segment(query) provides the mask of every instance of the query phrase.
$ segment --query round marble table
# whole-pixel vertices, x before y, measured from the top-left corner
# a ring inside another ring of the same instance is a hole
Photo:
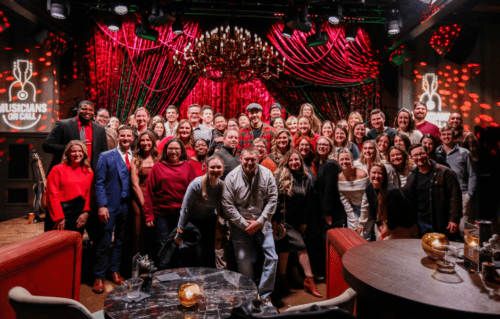
[[[230,316],[232,308],[240,304],[245,300],[251,300],[258,297],[258,291],[254,282],[247,277],[235,272],[213,268],[180,268],[155,272],[151,288],[141,290],[152,296],[137,302],[128,303],[119,299],[128,293],[126,286],[123,284],[115,288],[106,298],[104,304],[104,311],[107,317],[119,319],[126,318],[142,319],[149,318],[186,318],[199,319],[218,318],[223,319]],[[187,283],[195,283],[199,285],[202,291],[206,289],[220,290],[219,304],[217,310],[207,310],[205,301],[201,298],[195,306],[188,308],[181,305],[178,299],[178,290],[180,286]],[[161,282],[155,277],[167,273],[177,274],[180,278],[168,281]]]

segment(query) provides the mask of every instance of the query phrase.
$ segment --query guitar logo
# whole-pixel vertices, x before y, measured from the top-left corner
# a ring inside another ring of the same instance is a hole
[[[12,74],[15,79],[10,85],[8,93],[9,98],[8,103],[0,103],[0,113],[5,124],[14,129],[23,130],[31,128],[35,126],[40,121],[42,114],[47,112],[47,103],[36,103],[36,86],[30,81],[33,74],[33,63],[28,60],[16,60],[13,64]]]
[[[422,88],[424,92],[421,96],[420,101],[426,103],[428,110],[432,111],[436,109],[435,113],[436,112],[442,112],[441,103],[441,98],[437,92],[438,86],[438,78],[436,74],[432,73],[428,73],[424,75],[422,82]]]

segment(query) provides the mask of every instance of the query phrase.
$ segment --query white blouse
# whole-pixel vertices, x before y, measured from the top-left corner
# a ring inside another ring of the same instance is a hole
[[[416,129],[411,132],[407,132],[399,131],[398,129],[398,133],[400,133],[406,136],[410,139],[411,143],[411,144],[420,143],[420,141],[423,136],[422,132],[420,132],[420,131]]]
[[[401,188],[397,174],[392,165],[383,162],[384,165],[386,169],[388,176],[388,181],[389,183],[393,183],[396,187]],[[359,159],[353,162],[353,167],[354,167],[362,169],[369,174],[368,169],[366,164],[362,164]]]
[[[340,196],[341,201],[344,207],[349,223],[349,227],[356,231],[359,227],[364,228],[364,226],[368,220],[369,208],[368,202],[366,198],[366,194],[365,190],[370,181],[369,177],[353,181],[338,181],[338,188]],[[355,214],[352,205],[361,206],[361,213],[359,219]]]

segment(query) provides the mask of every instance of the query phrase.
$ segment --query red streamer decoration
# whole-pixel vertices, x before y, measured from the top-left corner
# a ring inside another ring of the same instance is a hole
[[[134,29],[138,19],[133,15],[128,15],[122,26],[122,30],[115,33],[108,31],[106,26],[101,21],[97,21],[94,30],[87,43],[82,61],[85,78],[87,98],[96,103],[98,108],[106,107],[115,115],[123,120],[133,113],[137,107],[146,107],[152,114],[162,114],[168,105],[180,105],[191,89],[196,83],[197,79],[193,77],[187,72],[169,64],[169,54],[174,50],[181,50],[191,41],[191,37],[201,35],[197,22],[188,22],[184,24],[185,35],[176,35],[172,33],[170,25],[157,28],[159,32],[159,40],[155,42],[139,38],[135,34]]]
[[[306,82],[318,84],[325,86],[343,87],[367,83],[377,79],[379,74],[377,52],[366,31],[359,27],[355,42],[346,42],[345,37],[345,29],[343,25],[335,25],[325,24],[322,31],[328,33],[329,41],[326,45],[308,48],[306,38],[314,33],[314,30],[308,33],[294,32],[293,38],[286,38],[281,35],[284,23],[278,22],[271,26],[268,37],[271,42],[286,59],[286,69],[295,77]]]

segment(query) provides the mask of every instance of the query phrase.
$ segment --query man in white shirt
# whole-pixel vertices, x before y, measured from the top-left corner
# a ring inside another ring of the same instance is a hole
[[[200,124],[201,107],[197,104],[193,104],[188,107],[187,115],[190,122],[193,128],[194,137],[195,141],[199,139],[203,139],[209,143],[211,139],[211,130],[207,128]]]
[[[167,107],[165,115],[166,115],[167,122],[165,123],[164,124],[166,132],[165,131],[165,136],[173,136],[175,135],[178,124],[179,111],[178,110],[174,105],[171,105]]]

